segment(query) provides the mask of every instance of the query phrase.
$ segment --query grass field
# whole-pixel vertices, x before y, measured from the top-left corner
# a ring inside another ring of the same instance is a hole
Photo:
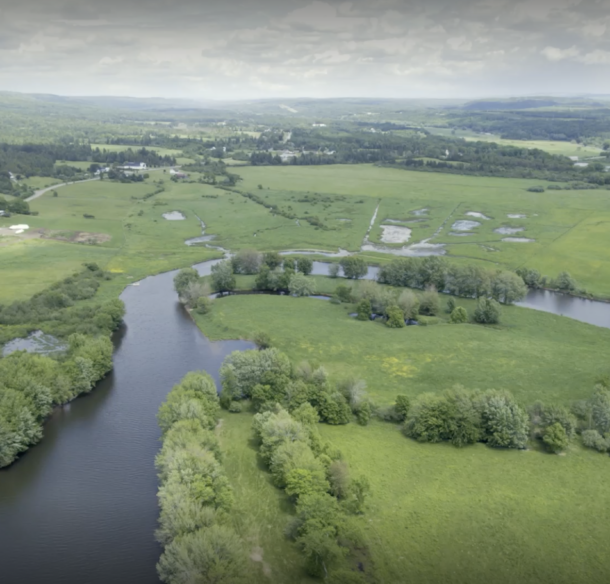
[[[495,450],[479,444],[459,450],[449,445],[419,444],[403,436],[395,425],[375,421],[365,429],[355,424],[336,427],[320,425],[322,436],[341,450],[353,476],[367,475],[372,487],[367,513],[359,519],[375,567],[376,583],[389,584],[400,582],[471,584],[570,584],[576,582],[606,583],[610,575],[610,561],[602,544],[610,535],[610,497],[605,486],[610,477],[607,459],[574,443],[565,456],[547,455],[535,446],[526,452]],[[380,324],[356,321],[346,316],[347,308],[318,300],[268,296],[235,296],[216,301],[211,314],[195,317],[202,330],[213,339],[250,337],[254,331],[267,330],[277,347],[288,353],[293,360],[307,359],[325,364],[333,378],[351,375],[364,378],[376,403],[390,403],[398,392],[414,396],[423,391],[440,391],[458,382],[468,387],[510,389],[524,405],[540,399],[548,403],[566,403],[589,394],[596,376],[609,372],[605,348],[610,340],[610,331],[563,318],[516,307],[503,309],[503,327],[490,328],[471,325],[440,325],[391,330]],[[226,415],[221,430],[227,455],[226,467],[242,505],[237,509],[252,545],[280,550],[280,556],[266,558],[279,582],[300,582],[302,563],[290,553],[281,531],[291,512],[279,490],[274,490],[248,442],[249,414]],[[289,575],[290,562],[279,564],[281,558],[292,558],[297,574]]]
[[[235,494],[235,505],[231,516],[240,536],[247,542],[251,556],[256,558],[256,562],[250,564],[252,570],[249,574],[248,582],[258,583],[273,582],[279,584],[309,584],[317,581],[310,578],[305,574],[303,557],[294,544],[284,537],[284,531],[294,509],[284,492],[272,485],[269,474],[258,459],[256,446],[252,444],[252,415],[247,413],[239,414],[225,413],[218,431],[224,456],[223,465]]]
[[[351,307],[314,299],[256,295],[252,296],[234,296],[217,300],[208,316],[195,315],[197,323],[207,336],[214,340],[222,339],[251,338],[259,331],[267,332],[277,347],[283,350],[296,362],[307,360],[323,364],[335,380],[351,376],[366,380],[370,394],[377,403],[390,404],[398,393],[414,396],[425,391],[440,392],[459,383],[470,389],[508,389],[526,406],[540,399],[546,403],[570,403],[591,394],[596,379],[610,372],[606,351],[610,341],[610,331],[557,316],[517,307],[503,307],[501,327],[484,327],[477,325],[438,325],[389,329],[380,323],[356,321],[347,314]],[[461,299],[457,303],[472,310],[472,303]]]
[[[52,283],[69,275],[87,261],[96,261],[104,268],[123,276],[126,282],[151,274],[189,265],[221,255],[216,252],[203,248],[189,247],[184,244],[185,239],[200,235],[201,229],[197,218],[186,210],[187,219],[183,221],[166,221],[161,214],[175,209],[167,202],[154,197],[144,200],[144,195],[153,192],[156,186],[146,183],[126,184],[107,181],[97,181],[66,186],[58,189],[58,197],[53,197],[50,193],[31,202],[31,210],[38,212],[37,216],[14,216],[10,218],[0,218],[0,228],[23,222],[27,223],[32,231],[42,229],[50,239],[23,239],[13,236],[0,237],[0,272],[3,276],[0,291],[0,302],[7,302],[28,297]],[[73,242],[80,231],[102,239],[95,245]],[[84,218],[85,213],[94,218]]]
[[[516,140],[504,139],[496,135],[482,134],[456,129],[454,133],[453,128],[441,128],[427,127],[434,134],[448,136],[452,136],[470,141],[481,141],[494,142],[503,146],[513,146],[519,148],[539,149],[555,155],[584,158],[596,156],[600,155],[600,148],[593,146],[589,146],[572,142],[562,141],[538,140]]]
[[[481,445],[460,449],[445,445],[420,444],[403,437],[396,426],[377,422],[365,428],[352,424],[342,427],[320,426],[322,435],[341,450],[354,476],[367,475],[372,487],[369,508],[360,521],[368,542],[379,582],[385,584],[416,582],[420,584],[570,584],[579,583],[604,584],[610,580],[610,559],[603,544],[610,536],[610,496],[606,487],[610,477],[610,467],[606,458],[576,446],[565,456],[559,457],[532,451],[498,451]]]
[[[304,167],[251,167],[240,169],[239,174],[245,179],[238,188],[255,193],[269,193],[269,197],[283,197],[286,202],[295,193],[350,197],[359,220],[350,215],[352,230],[357,230],[347,243],[357,241],[356,250],[366,232],[366,227],[372,216],[371,209],[380,203],[377,218],[370,239],[379,242],[380,226],[387,219],[420,221],[407,225],[413,229],[412,242],[427,238],[440,229],[440,234],[432,241],[446,244],[449,255],[514,269],[527,264],[554,278],[559,271],[567,270],[587,289],[597,295],[610,296],[610,199],[607,190],[528,192],[528,187],[548,184],[540,181],[451,175],[400,170],[360,165],[354,166]],[[471,219],[467,212],[484,213],[490,220],[480,220],[481,225],[473,230],[471,235],[460,237],[450,234],[455,220]],[[501,227],[524,229],[514,236],[536,240],[530,243],[502,242],[507,235],[494,232]],[[337,249],[344,231],[327,231],[324,236],[315,231],[307,241],[328,241],[334,235]],[[319,208],[321,219],[330,221],[339,203],[335,203],[328,209]],[[416,218],[412,211],[427,208],[429,213]],[[293,237],[299,237],[299,228],[292,225]],[[508,215],[526,215],[518,220]],[[277,235],[269,234],[269,243]]]

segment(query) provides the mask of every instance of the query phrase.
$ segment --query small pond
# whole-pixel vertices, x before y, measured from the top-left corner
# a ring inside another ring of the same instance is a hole
[[[496,233],[506,235],[513,235],[521,232],[525,230],[524,229],[523,227],[518,227],[514,228],[510,227],[501,227],[494,229],[495,234]]]
[[[480,226],[482,224],[478,221],[464,220],[458,220],[452,225],[451,229],[455,231],[470,231]]]
[[[167,212],[162,215],[164,219],[172,221],[180,220],[184,220],[187,218],[181,212],[177,211],[173,211],[171,212]]]
[[[485,220],[490,220],[490,217],[488,217],[485,215],[479,212],[475,212],[469,211],[471,212],[467,212],[466,215],[469,216]]]
[[[381,225],[382,232],[381,239],[382,243],[404,243],[408,242],[411,236],[412,230],[406,227],[391,225]]]
[[[535,242],[535,239],[526,238],[512,237],[507,237],[502,239],[503,242],[522,243],[530,243]]]
[[[35,331],[25,338],[18,338],[6,343],[1,354],[6,356],[14,352],[24,350],[31,353],[48,354],[64,352],[68,346],[62,341],[51,335],[43,333],[42,331]]]

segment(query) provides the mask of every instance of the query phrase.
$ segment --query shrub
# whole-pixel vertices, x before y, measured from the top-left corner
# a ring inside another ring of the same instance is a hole
[[[387,313],[388,317],[386,322],[386,326],[390,328],[405,328],[404,316],[402,310],[397,306],[392,306],[387,309]]]
[[[255,250],[249,249],[238,251],[231,259],[232,268],[234,273],[239,274],[255,274],[259,272],[264,256]]]
[[[320,415],[323,421],[331,425],[342,425],[347,424],[351,421],[352,412],[350,407],[345,398],[341,393],[336,392],[331,394],[327,393],[322,396],[320,407]]]
[[[436,316],[440,311],[440,301],[438,293],[434,287],[429,287],[422,296],[420,301],[419,312],[421,314],[429,316]]]
[[[364,299],[357,305],[357,319],[361,321],[366,321],[370,320],[372,312],[370,300]]]
[[[405,319],[411,319],[416,320],[419,313],[420,305],[419,300],[415,294],[410,290],[404,290],[400,295],[398,299],[398,305],[402,311]]]
[[[484,393],[480,399],[480,408],[485,441],[491,446],[522,449],[526,447],[528,436],[528,421],[526,412],[515,403],[514,398],[508,393],[491,390]]]
[[[543,441],[551,452],[558,453],[566,449],[569,444],[569,439],[564,427],[559,423],[557,422],[546,427],[543,434]]]
[[[577,285],[575,281],[568,272],[561,272],[557,277],[552,283],[552,286],[558,290],[566,293],[573,292],[577,289]]]
[[[259,350],[264,350],[268,349],[272,347],[272,341],[270,336],[267,332],[260,331],[254,334],[253,341]]]
[[[372,416],[372,409],[369,401],[363,401],[357,409],[356,414],[356,418],[359,425],[363,426],[367,426]]]
[[[316,282],[313,278],[309,278],[299,272],[291,276],[288,287],[291,295],[301,297],[314,295],[316,292]]]
[[[298,271],[307,276],[312,273],[313,267],[313,261],[308,257],[299,257],[296,262]]]
[[[410,409],[410,398],[405,395],[398,395],[395,400],[394,409],[400,421],[404,421],[407,417]]]
[[[340,285],[336,287],[334,294],[339,298],[341,302],[347,303],[351,303],[353,300],[351,287],[343,285]]]
[[[242,407],[241,403],[236,401],[232,401],[229,405],[228,411],[231,413],[241,413],[242,411]]]
[[[468,314],[465,308],[458,306],[452,312],[450,318],[450,322],[453,324],[459,324],[468,322]]]
[[[603,453],[607,452],[610,448],[610,441],[602,436],[598,431],[593,429],[589,429],[582,432],[582,441],[584,446],[588,448],[592,448],[599,451]]]
[[[483,324],[498,324],[500,320],[500,309],[499,305],[495,300],[487,298],[480,298],[474,312],[473,318],[476,323]]]
[[[212,301],[209,297],[205,296],[201,296],[197,299],[196,310],[199,314],[207,314],[210,310],[212,305]]]
[[[446,313],[448,314],[452,314],[456,307],[456,303],[454,298],[450,297],[447,302],[446,309]]]

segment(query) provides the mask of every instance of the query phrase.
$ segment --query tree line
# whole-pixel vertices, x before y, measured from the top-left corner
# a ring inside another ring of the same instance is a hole
[[[160,579],[168,584],[190,584],[194,582],[224,584],[246,582],[247,556],[246,546],[231,524],[229,513],[234,501],[233,491],[222,466],[222,454],[214,430],[218,422],[219,401],[214,381],[205,371],[188,373],[178,385],[174,386],[158,413],[158,422],[162,432],[162,447],[155,461],[160,483],[158,494],[160,514],[156,537],[164,549],[157,566]]]
[[[66,403],[79,395],[89,392],[112,368],[112,358],[113,346],[108,337],[90,337],[80,334],[74,334],[68,337],[68,347],[64,355],[53,357],[27,353],[23,351],[15,352],[0,359],[0,467],[9,465],[23,452],[43,438],[42,424],[55,406]]]
[[[124,313],[124,304],[118,298],[98,305],[85,302],[95,296],[100,280],[110,277],[95,264],[88,264],[84,270],[54,285],[26,300],[0,307],[0,345],[40,329],[66,341],[66,350],[50,357],[18,351],[0,359],[0,467],[9,464],[22,452],[42,438],[42,422],[55,406],[63,404],[92,389],[112,368],[112,345],[109,335],[121,324]]]

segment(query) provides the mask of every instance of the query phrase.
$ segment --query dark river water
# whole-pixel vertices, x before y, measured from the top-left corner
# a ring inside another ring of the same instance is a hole
[[[159,447],[156,413],[169,391],[189,370],[205,369],[217,379],[221,363],[230,352],[253,347],[250,343],[237,341],[212,343],[203,336],[177,301],[173,288],[173,272],[145,279],[137,286],[129,286],[122,295],[127,309],[124,326],[115,336],[114,371],[92,393],[57,411],[45,425],[43,440],[9,468],[0,471],[0,584],[158,584],[155,566],[161,551],[154,538],[158,511],[156,497],[157,481],[153,462]]]
[[[29,451],[13,466],[0,471],[0,584],[158,584],[155,566],[161,550],[154,540],[158,512],[156,499],[157,481],[153,462],[159,447],[159,433],[155,416],[171,387],[189,371],[204,369],[217,378],[221,362],[231,351],[252,348],[250,343],[238,341],[212,343],[205,338],[178,303],[173,288],[173,272],[145,279],[137,286],[129,286],[121,296],[126,305],[125,325],[115,336],[114,370],[92,393],[55,412],[45,426],[45,435],[41,443]],[[563,315],[610,329],[610,305],[540,291],[531,293],[521,305]],[[315,261],[314,274],[328,274],[328,264]],[[214,261],[197,266],[201,274],[208,274]],[[370,267],[368,277],[375,278],[378,269]]]

